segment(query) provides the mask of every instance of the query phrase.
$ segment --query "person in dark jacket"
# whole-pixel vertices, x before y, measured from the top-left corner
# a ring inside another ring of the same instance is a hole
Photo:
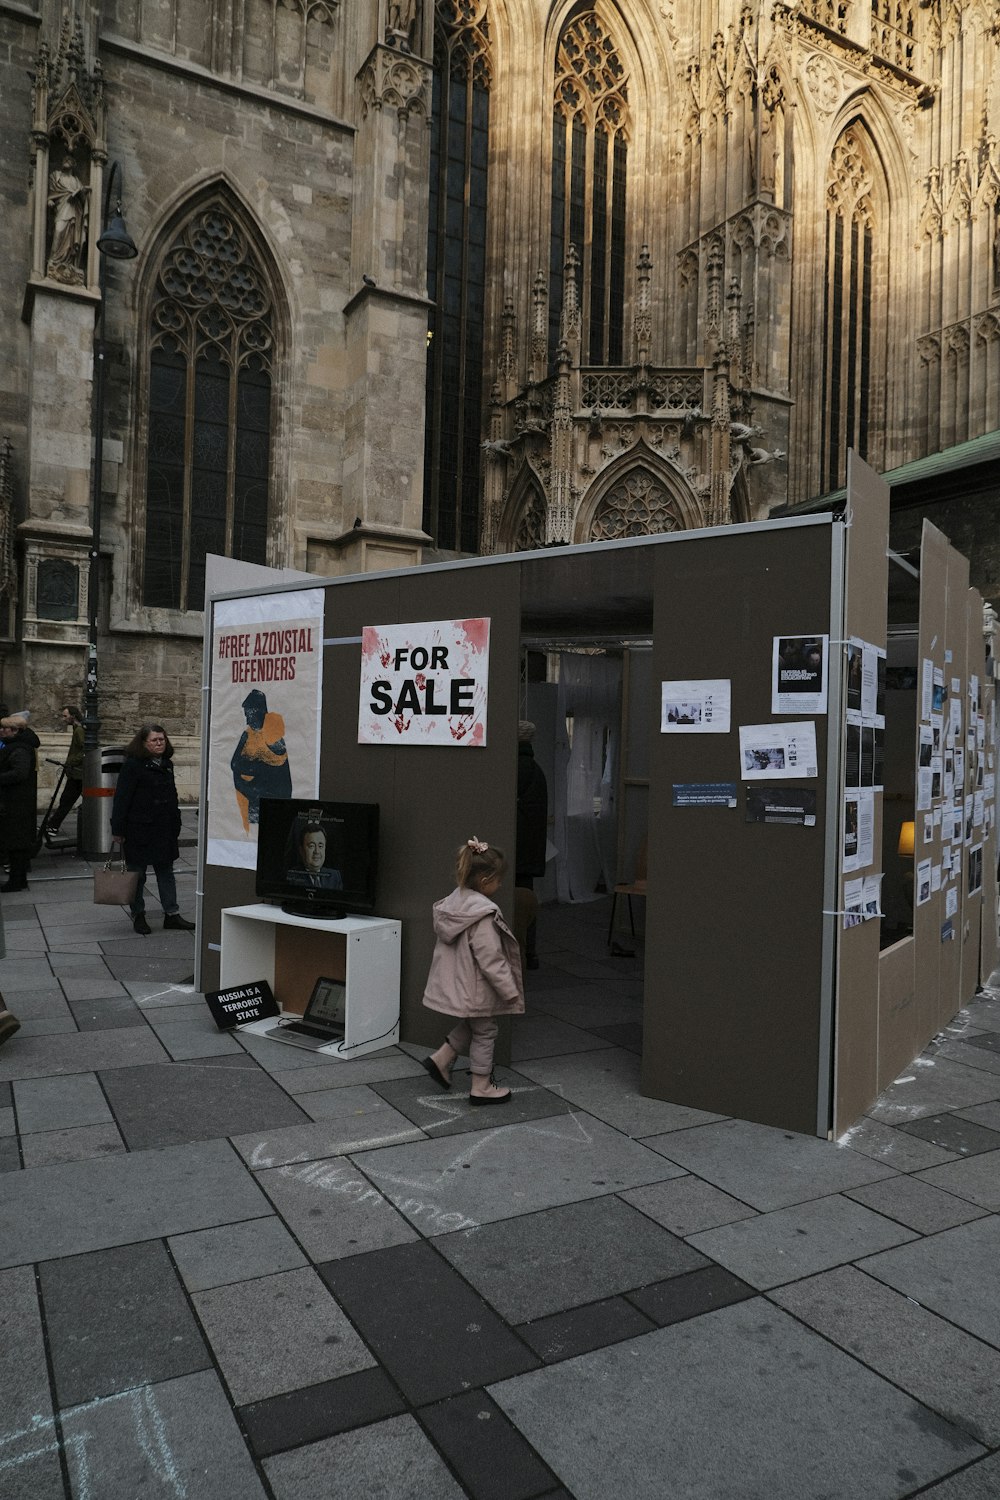
[[[45,831],[46,843],[51,842],[56,836],[63,821],[82,794],[85,747],[82,717],[78,709],[70,705],[64,705],[61,710],[62,725],[71,731],[71,738],[65,765],[65,784],[58,803]]]
[[[534,879],[545,874],[548,812],[547,784],[544,774],[535,760],[531,741],[535,732],[535,724],[522,719],[518,727],[518,754],[515,886],[532,891]],[[528,926],[525,939],[526,967],[532,969],[539,967],[536,949],[536,924],[533,919]]]
[[[177,857],[181,819],[172,766],[173,748],[162,725],[145,722],[126,748],[112,807],[112,836],[115,844],[123,844],[126,867],[140,875],[130,908],[135,932],[147,936],[151,930],[145,916],[144,890],[147,867],[152,864],[164,917],[164,928],[191,931],[195,925],[179,913],[173,863]]]
[[[0,886],[0,892],[14,892],[28,889],[27,874],[36,835],[37,803],[37,752],[39,741],[24,719],[17,716],[6,716],[0,722],[0,851],[9,865],[9,879]]]

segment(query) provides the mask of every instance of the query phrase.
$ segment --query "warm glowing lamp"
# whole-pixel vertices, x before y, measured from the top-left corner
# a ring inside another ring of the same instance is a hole
[[[913,821],[904,821],[901,825],[899,834],[898,853],[901,857],[914,857],[914,843],[915,825]]]

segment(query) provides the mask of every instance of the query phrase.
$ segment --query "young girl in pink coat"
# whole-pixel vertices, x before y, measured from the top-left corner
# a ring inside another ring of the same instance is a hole
[[[506,1103],[511,1097],[510,1089],[497,1086],[492,1074],[494,1045],[498,1031],[497,1016],[525,1011],[519,945],[493,899],[505,873],[506,861],[502,852],[473,836],[458,852],[456,867],[457,889],[433,906],[433,924],[437,939],[422,1003],[429,1008],[460,1019],[441,1046],[423,1061],[428,1072],[443,1089],[451,1088],[451,1069],[458,1056],[468,1052],[471,1065],[470,1104],[479,1106]]]

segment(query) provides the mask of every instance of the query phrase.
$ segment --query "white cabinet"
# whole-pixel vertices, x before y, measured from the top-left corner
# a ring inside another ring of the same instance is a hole
[[[395,1043],[399,1036],[401,922],[382,918],[350,917],[327,921],[288,914],[275,905],[257,904],[221,910],[221,989],[266,979],[284,1012],[300,1013],[317,977],[342,978],[346,986],[346,1023],[344,1040],[321,1049],[329,1058],[347,1060]],[[273,1018],[242,1028],[253,1033],[274,1024]]]

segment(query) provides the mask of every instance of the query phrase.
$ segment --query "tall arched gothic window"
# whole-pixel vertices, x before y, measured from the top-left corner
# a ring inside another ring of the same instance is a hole
[[[430,162],[428,295],[435,305],[429,320],[423,525],[440,549],[476,552],[479,539],[480,446],[482,437],[484,312],[486,272],[487,171],[490,85],[489,32],[484,0],[440,0],[436,17]]]
[[[266,562],[273,409],[272,364],[274,337],[273,299],[260,257],[224,202],[214,201],[193,212],[173,238],[158,268],[151,314],[146,469],[146,518],[141,595],[145,605],[175,609],[202,608],[206,556],[210,552],[262,564]]]
[[[590,365],[621,364],[623,347],[629,113],[626,71],[611,32],[598,10],[580,6],[564,26],[556,52],[552,158],[550,293],[550,347],[553,353],[558,339],[563,293],[563,269],[570,243],[581,257],[581,358]]]
[[[880,303],[886,292],[880,232],[884,233],[885,182],[870,139],[858,120],[845,129],[833,150],[827,180],[826,209],[826,261],[821,404],[823,431],[821,484],[830,491],[845,483],[847,449],[852,446],[863,457],[869,456],[869,421],[873,392],[884,380]]]

